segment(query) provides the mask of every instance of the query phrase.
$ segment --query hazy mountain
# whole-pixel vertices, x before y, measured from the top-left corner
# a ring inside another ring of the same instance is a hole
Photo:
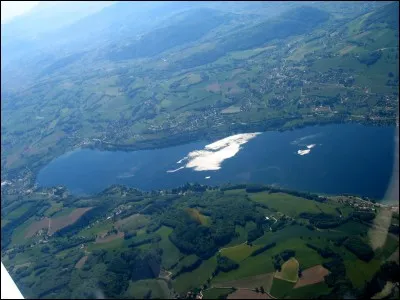
[[[9,22],[1,25],[2,34],[2,38],[14,37],[25,38],[34,38],[44,33],[53,31],[73,23],[91,14],[95,13],[108,6],[114,3],[113,1],[40,1],[39,4],[26,13],[16,17]]]
[[[273,38],[282,38],[289,35],[288,30],[303,33],[315,27],[307,18],[308,11],[303,13],[304,23],[296,15],[296,9],[303,5],[318,11],[311,18],[318,19],[318,13],[322,16],[329,14],[335,16],[337,22],[344,22],[383,4],[379,2],[354,3],[340,2],[336,3],[324,2],[244,2],[214,2],[210,1],[200,2],[179,1],[161,2],[95,2],[83,1],[79,2],[65,1],[61,3],[42,3],[27,13],[2,26],[2,44],[1,71],[8,76],[2,80],[2,86],[9,88],[30,82],[39,76],[46,74],[46,70],[55,70],[54,67],[72,63],[79,57],[90,56],[92,61],[129,59],[157,54],[179,45],[190,43],[203,36],[210,30],[215,34],[208,40],[217,42],[217,47],[210,52],[198,53],[181,62],[177,66],[192,66],[195,59],[195,65],[214,60],[230,50],[251,48]],[[176,19],[177,15],[188,10],[202,8],[214,9],[210,16],[204,15],[211,23],[202,21],[198,14],[194,18],[193,22],[186,23],[191,18]],[[229,24],[221,20],[217,22],[212,16],[216,16],[218,11],[222,13],[230,13],[235,21]]]

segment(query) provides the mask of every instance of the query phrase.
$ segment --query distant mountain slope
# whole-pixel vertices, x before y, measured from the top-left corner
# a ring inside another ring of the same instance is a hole
[[[52,32],[57,32],[58,35],[59,30],[82,19],[98,12],[102,9],[113,4],[113,1],[57,1],[56,3],[41,1],[37,6],[27,13],[17,17],[5,24],[1,24],[1,39],[2,61],[6,62],[19,55],[28,54],[34,49],[44,45],[45,41],[42,38]]]
[[[329,17],[328,13],[319,9],[306,6],[293,9],[284,13],[280,16],[271,20],[269,20],[258,25],[235,34],[226,38],[223,44],[231,51],[238,50],[242,50],[262,45],[262,44],[271,40],[285,38],[292,35],[305,33],[313,29],[318,25],[326,21]]]
[[[115,51],[111,52],[108,57],[113,60],[131,59],[136,58],[156,55],[176,46],[195,41],[214,28],[230,20],[231,16],[212,9],[203,8],[199,8],[184,12],[178,16],[175,16],[176,22],[166,27],[156,29],[144,35],[137,41],[128,46],[124,46]]]
[[[364,24],[363,24],[365,28],[369,28],[374,25],[379,24],[386,23],[388,27],[395,29],[399,29],[399,2],[396,1],[382,7],[371,13],[368,17],[364,22]]]
[[[15,59],[16,63],[21,57],[26,63],[43,53],[70,54],[75,51],[79,52],[83,49],[93,49],[111,40],[122,40],[152,28],[164,17],[169,17],[171,14],[195,5],[190,3],[164,2],[146,2],[124,1],[110,5],[102,10],[107,2],[98,6],[96,11],[94,5],[86,4],[81,7],[73,4],[57,5],[53,4],[54,8],[53,14],[46,9],[40,10],[8,24],[2,25],[2,63],[7,63]],[[73,10],[79,10],[74,17],[69,16],[68,11],[72,14]],[[89,13],[90,7],[94,13]],[[64,9],[65,5],[68,9]]]
[[[30,11],[25,14],[16,17],[9,22],[1,25],[2,33],[2,38],[14,37],[25,38],[33,38],[44,33],[53,31],[76,22],[81,19],[97,12],[104,8],[113,4],[113,1],[59,1],[55,2],[51,1],[40,1],[39,4]]]
[[[214,61],[228,52],[248,49],[256,47],[275,39],[282,39],[293,35],[306,33],[312,30],[320,24],[328,20],[329,16],[327,12],[312,7],[304,6],[305,7],[295,8],[284,13],[278,17],[268,20],[257,25],[243,30],[239,30],[221,39],[215,48],[211,50],[195,54],[178,62],[179,66],[185,68],[193,67]]]

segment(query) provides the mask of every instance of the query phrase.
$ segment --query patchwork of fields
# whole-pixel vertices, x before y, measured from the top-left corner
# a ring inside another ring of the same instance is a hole
[[[213,230],[217,220],[212,213],[205,215],[201,213],[208,205],[219,205],[220,200],[223,208],[230,203],[236,205],[233,201],[254,205],[249,215],[260,214],[262,221],[262,233],[250,242],[249,238],[259,230],[261,221],[251,220],[240,222],[231,228],[234,234],[229,242],[219,247],[216,252],[207,258],[202,258],[200,254],[188,253],[174,242],[175,228],[171,222],[161,223],[153,214],[132,212],[122,217],[103,217],[78,230],[76,244],[56,252],[55,259],[67,260],[71,261],[74,272],[93,272],[87,270],[106,270],[104,264],[93,265],[93,261],[99,253],[112,253],[122,251],[129,253],[159,253],[157,260],[153,258],[146,263],[150,266],[154,277],[130,282],[125,292],[125,296],[143,297],[148,296],[150,291],[152,296],[161,298],[173,295],[184,295],[190,291],[202,292],[205,299],[223,296],[229,299],[248,298],[264,299],[277,298],[307,299],[315,295],[327,295],[332,292],[332,286],[327,284],[327,278],[336,272],[330,265],[334,259],[345,268],[346,279],[355,287],[362,287],[363,283],[370,280],[385,261],[398,261],[398,240],[392,235],[388,235],[384,247],[375,253],[373,259],[367,262],[341,244],[348,236],[357,237],[363,242],[370,229],[369,224],[353,217],[356,208],[351,205],[342,203],[346,197],[328,199],[316,201],[282,192],[273,193],[266,191],[249,193],[242,189],[225,190],[226,195],[213,191],[207,191],[202,196],[203,207],[195,205],[189,207],[181,206],[186,202],[176,202],[182,215],[205,232]],[[14,232],[12,240],[15,245],[38,241],[37,237],[50,241],[47,247],[57,245],[51,240],[69,243],[65,239],[53,236],[54,232],[78,222],[85,213],[91,211],[91,206],[84,208],[65,208],[58,206],[50,218],[45,216],[39,220],[31,218],[19,226]],[[44,245],[12,256],[5,256],[4,261],[7,265],[12,260],[18,269],[32,268],[31,257],[40,255]],[[346,219],[330,228],[319,228],[317,223],[312,223],[312,216],[329,216]],[[234,267],[227,271],[217,270],[220,264],[219,257],[225,257]],[[17,218],[21,214],[27,213],[28,209],[19,207],[10,214],[11,218]],[[147,198],[134,204],[142,209],[152,207]],[[241,208],[238,216],[248,212]],[[393,218],[394,225],[399,220]],[[35,235],[44,229],[40,236]],[[90,239],[85,242],[78,239]],[[121,211],[120,207],[113,211]]]

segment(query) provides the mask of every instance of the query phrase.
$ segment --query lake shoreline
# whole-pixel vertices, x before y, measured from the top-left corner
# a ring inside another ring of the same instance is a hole
[[[396,127],[396,122],[383,123],[366,121],[353,120],[337,121],[325,120],[321,123],[317,122],[303,123],[292,127],[276,126],[272,128],[267,125],[251,123],[244,128],[240,128],[240,125],[242,124],[235,124],[238,128],[233,130],[228,133],[218,132],[205,133],[202,131],[193,131],[188,133],[171,136],[161,139],[156,139],[143,142],[139,141],[133,144],[118,144],[101,141],[97,141],[93,144],[86,145],[79,148],[80,149],[88,149],[102,151],[124,151],[129,152],[141,150],[152,150],[178,146],[194,142],[211,142],[214,140],[221,139],[227,136],[252,132],[286,132],[311,127],[322,127],[331,125],[350,124],[358,124],[362,126],[385,127]],[[191,137],[193,133],[198,133],[198,135]],[[152,144],[156,145],[147,145],[147,143]],[[189,135],[189,137],[185,137],[185,135]],[[259,123],[266,123],[264,121]]]
[[[84,148],[76,150],[59,157],[39,172],[36,183],[41,186],[67,185],[72,191],[81,190],[88,194],[97,193],[112,184],[122,184],[144,190],[156,190],[172,188],[187,182],[196,182],[200,184],[219,185],[227,182],[242,183],[275,184],[283,188],[319,193],[360,195],[376,199],[383,199],[386,186],[392,172],[392,153],[394,148],[391,141],[394,128],[390,126],[383,127],[365,126],[354,124],[330,124],[330,126],[311,126],[293,131],[238,134],[210,142],[195,142],[151,150],[125,151],[102,151]],[[371,158],[381,156],[380,162]],[[120,176],[130,174],[129,177]]]
[[[18,169],[23,170],[29,167],[32,174],[29,179],[29,183],[25,185],[23,189],[16,192],[23,193],[27,190],[35,188],[38,175],[43,168],[59,157],[68,153],[86,149],[108,152],[132,152],[144,150],[154,150],[175,147],[196,142],[201,142],[208,143],[227,136],[228,135],[221,132],[208,132],[207,134],[199,132],[191,132],[185,135],[181,134],[166,138],[153,140],[127,145],[105,143],[97,141],[93,144],[85,145],[68,149],[64,153],[54,156],[49,156],[47,159],[33,167],[29,165]],[[310,124],[306,123],[287,128],[280,126],[276,128],[271,128],[262,124],[250,124],[244,128],[239,128],[230,132],[229,134],[237,134],[258,131],[263,133],[270,132],[285,132],[297,130],[305,128],[321,128],[332,125],[351,124],[363,126],[382,127],[397,127],[395,123],[391,124],[371,122],[363,122],[352,120],[339,121],[325,120],[328,122],[319,123],[311,122]],[[14,185],[21,176],[18,175],[19,171],[11,170],[15,175],[4,179],[11,182]],[[5,191],[9,188],[5,186]]]

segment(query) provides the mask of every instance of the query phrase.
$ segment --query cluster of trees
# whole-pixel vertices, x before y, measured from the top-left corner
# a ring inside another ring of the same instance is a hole
[[[267,250],[272,248],[276,246],[276,243],[274,242],[269,244],[268,244],[252,252],[251,256],[255,256],[260,254],[266,251]]]
[[[273,255],[274,262],[273,262],[275,270],[280,271],[281,271],[281,266],[283,262],[285,262],[290,259],[290,258],[295,256],[295,251],[290,249],[287,249],[278,254],[274,256]]]
[[[344,237],[340,237],[333,240],[335,241],[333,241],[334,245],[339,247],[343,245],[342,244],[349,238],[346,236],[342,236]]]
[[[203,214],[208,215],[212,222],[206,226],[200,224],[194,220],[185,209],[169,209],[161,216],[162,224],[175,228],[169,238],[184,254],[195,254],[201,258],[206,259],[210,257],[216,252],[218,248],[230,242],[236,236],[235,225],[245,226],[247,222],[252,221],[256,223],[256,228],[248,233],[250,242],[263,234],[264,216],[255,209],[255,204],[246,198],[235,195],[225,195],[221,192],[217,191],[213,193],[191,194],[188,203],[188,207],[200,207]]]
[[[256,293],[260,293],[258,292],[262,293],[265,293],[264,287],[262,286],[258,287],[260,288],[256,287],[255,289]]]
[[[32,264],[27,268],[17,272],[19,272],[21,276],[12,276],[23,294],[30,298],[36,298],[45,297],[55,291],[60,298],[69,298],[69,293],[68,284],[70,283],[71,273],[76,263],[84,254],[80,251],[71,250],[68,255],[62,258],[59,258],[53,255],[45,254],[44,253],[29,262]],[[34,276],[29,276],[32,272],[34,272]]]
[[[201,265],[202,261],[201,259],[196,259],[194,262],[188,265],[182,266],[182,268],[180,270],[173,274],[171,278],[173,279],[182,274],[183,273],[191,272],[192,271],[199,267]]]
[[[16,281],[18,281],[23,278],[28,276],[32,274],[33,269],[27,266],[25,266],[18,268],[15,272],[13,278]]]
[[[282,251],[279,255],[282,259],[284,261],[286,261],[290,259],[290,258],[295,256],[295,251],[290,249]]]
[[[250,244],[255,240],[262,236],[264,233],[264,231],[261,224],[259,223],[257,227],[253,229],[248,232],[248,236],[247,240]]]
[[[381,266],[379,271],[373,277],[370,282],[366,283],[363,290],[361,294],[361,299],[370,299],[376,294],[382,291],[388,281],[393,282],[400,282],[400,269],[399,264],[392,261],[386,262]],[[393,298],[390,296],[394,296],[392,291],[390,295],[389,295],[384,298],[388,299]]]
[[[391,224],[389,227],[389,232],[397,235],[399,234],[399,226],[395,224]]]
[[[367,244],[365,243],[360,239],[356,237],[349,237],[343,244],[348,250],[355,254],[358,258],[367,262],[369,262],[374,256],[374,252],[372,248]]]
[[[93,237],[85,237],[87,238],[81,237],[74,237],[74,236],[64,239],[65,238],[60,238],[51,243],[52,250],[49,246],[45,246],[40,250],[45,253],[48,252],[55,254],[64,250],[72,248],[81,244],[82,244],[94,241],[96,239]]]
[[[151,233],[149,234],[137,236],[132,237],[131,242],[128,247],[132,248],[148,243],[156,243],[160,241],[161,239],[160,235],[153,233]]]
[[[316,194],[305,192],[297,191],[286,189],[278,188],[260,184],[250,184],[246,185],[237,185],[238,187],[236,188],[245,188],[247,193],[256,193],[264,191],[268,191],[270,193],[278,193],[280,192],[307,199],[319,202],[324,202],[328,199],[325,197],[323,197]],[[236,189],[234,188],[227,187],[223,189],[225,190],[232,189]]]
[[[203,192],[212,187],[210,187],[206,185],[202,185],[197,183],[186,183],[185,185],[175,188],[174,188],[170,191],[174,194],[178,194],[177,193],[190,191],[195,192]]]
[[[331,261],[324,263],[323,262],[323,266],[330,271],[329,275],[325,276],[325,281],[328,286],[333,288],[333,289],[330,295],[332,296],[336,296],[338,297],[333,299],[338,299],[342,298],[344,292],[346,292],[353,287],[346,279],[346,269],[343,260],[340,256],[335,256]]]
[[[371,211],[355,211],[351,213],[350,216],[353,220],[357,221],[362,220],[360,221],[365,221],[369,222],[373,220],[375,217],[375,213]]]
[[[368,66],[375,64],[381,57],[382,55],[382,51],[380,50],[378,51],[374,51],[370,53],[366,54],[360,54],[360,56],[358,58],[359,62]]]
[[[283,217],[279,219],[270,226],[272,231],[273,232],[274,232],[283,228],[284,228],[287,223],[287,219],[284,217]]]
[[[319,255],[324,258],[334,257],[336,254],[330,248],[326,247],[324,248],[320,248],[314,245],[307,243],[306,242],[306,246],[318,252]]]
[[[160,272],[161,252],[159,249],[144,251],[137,249],[129,249],[131,250],[114,251],[98,250],[94,250],[87,260],[84,266],[79,272],[80,278],[85,279],[85,284],[94,278],[94,287],[98,290],[99,287],[104,292],[106,297],[115,298],[121,297],[128,287],[130,280],[134,281],[144,279],[157,278]],[[91,291],[88,287],[86,292],[95,293],[96,289]],[[105,263],[106,268],[98,268]]]
[[[220,271],[224,272],[228,272],[235,269],[239,268],[239,266],[236,262],[225,256],[218,255],[217,260],[217,266],[215,270],[214,275],[215,277]]]
[[[267,191],[271,189],[267,186],[255,184],[249,184],[247,185],[246,186],[246,192],[249,193],[256,193],[264,191]]]
[[[223,186],[219,189],[222,191],[226,191],[240,189],[246,189],[250,186],[247,184],[229,184],[224,186]]]
[[[316,194],[305,192],[296,191],[288,190],[283,190],[281,191],[294,196],[295,196],[319,202],[326,202],[327,200],[327,198]]]
[[[167,198],[157,198],[144,209],[142,211],[143,214],[149,214],[147,215],[155,214],[159,214],[163,212],[167,209],[169,208],[169,206],[174,202],[172,201],[179,198],[179,196],[175,195],[177,196],[171,196]]]
[[[304,212],[299,215],[301,218],[308,219],[311,224],[318,228],[325,229],[330,228],[334,228],[342,224],[347,221],[347,219],[324,213],[312,213]]]
[[[149,278],[154,278],[158,277],[160,271],[161,255],[161,251],[157,249],[153,251],[146,252],[131,250],[127,250],[122,252],[118,255],[114,256],[108,265],[107,270],[116,273],[127,275],[130,280],[137,280]]]
[[[218,244],[216,242],[220,239],[216,236],[217,232],[208,227],[200,225],[194,222],[190,222],[185,225],[181,225],[177,226],[169,237],[172,243],[174,243],[181,252],[185,254],[195,254],[201,258],[206,259],[212,256],[216,252],[218,248]],[[233,237],[235,231],[231,229],[228,234]]]

